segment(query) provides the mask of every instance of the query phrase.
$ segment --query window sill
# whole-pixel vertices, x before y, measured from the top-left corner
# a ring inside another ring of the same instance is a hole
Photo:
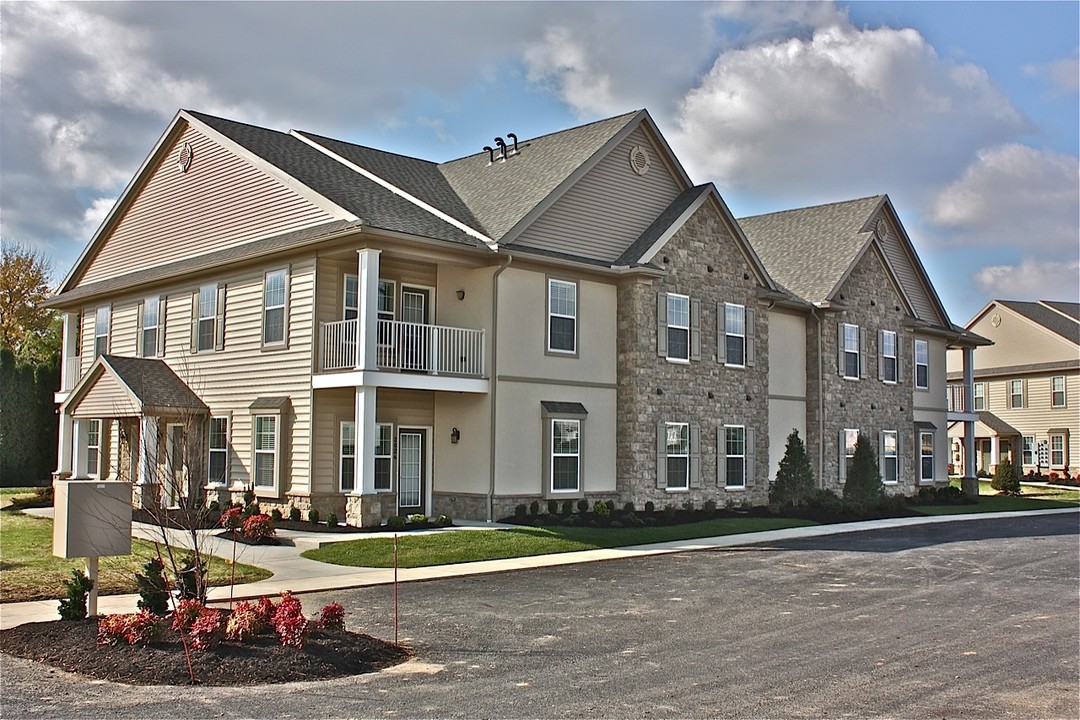
[[[691,361],[688,359],[674,358],[670,357],[666,357],[665,360],[669,363],[681,365],[690,365]]]
[[[858,381],[862,378],[857,377],[843,376],[842,376],[842,379],[846,381]]]
[[[743,492],[747,489],[745,485],[743,486],[725,486],[724,488],[725,492]]]
[[[726,362],[722,364],[727,368],[736,369],[746,369],[747,366],[744,364],[740,364],[726,363]]]
[[[665,492],[670,493],[688,493],[690,488],[665,488]]]

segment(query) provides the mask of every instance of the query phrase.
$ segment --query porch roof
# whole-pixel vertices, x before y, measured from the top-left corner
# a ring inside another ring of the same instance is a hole
[[[76,417],[123,417],[145,415],[173,415],[186,412],[209,413],[209,408],[164,361],[157,359],[102,355],[96,359],[90,369],[75,387],[61,406],[61,411]]]

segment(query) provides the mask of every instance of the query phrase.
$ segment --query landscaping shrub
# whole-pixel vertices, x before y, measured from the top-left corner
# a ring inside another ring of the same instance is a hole
[[[276,608],[272,600],[266,596],[261,596],[256,606],[257,618],[258,622],[265,626],[269,626]]]
[[[195,553],[188,553],[184,558],[178,576],[178,588],[181,598],[190,598],[204,601],[207,584],[207,577],[208,569]]]
[[[283,516],[281,510],[277,508],[273,508],[270,514],[272,519],[275,523],[279,523],[283,520]]]
[[[210,513],[216,513],[220,512],[220,502],[217,500],[213,500],[208,504],[208,509]]]
[[[255,515],[261,514],[261,508],[257,502],[253,502],[248,504],[244,507],[243,512],[244,517],[249,517]]]
[[[301,604],[298,598],[287,591],[282,594],[282,598],[275,611],[271,622],[279,636],[282,645],[294,647],[298,650],[302,649],[309,630],[308,623],[302,612]]]
[[[401,529],[405,527],[407,521],[403,517],[395,515],[388,518],[386,524],[388,528],[397,529]]]
[[[815,490],[815,481],[811,464],[803,441],[799,436],[798,431],[793,429],[787,438],[785,453],[779,464],[775,484],[770,493],[770,503],[780,507],[789,506],[799,507],[809,502]]]
[[[687,500],[682,504],[683,510],[689,513],[693,512],[695,507],[693,501]]]
[[[330,512],[327,517],[327,527],[333,529],[331,528],[336,528],[339,524],[339,519],[336,513]]]
[[[614,528],[620,528],[624,527],[624,524],[618,520],[613,520],[609,523],[609,527]]]
[[[561,514],[565,516],[570,516],[573,512],[573,507],[574,505],[573,500],[567,499],[562,502],[561,510]]]
[[[296,522],[300,522],[301,518],[301,512],[299,508],[294,506],[290,506],[288,515],[290,521]]]
[[[143,573],[136,573],[135,578],[138,591],[141,598],[136,605],[141,610],[145,610],[155,615],[163,617],[168,613],[168,605],[169,595],[164,573],[164,563],[154,556],[143,565]]]
[[[416,513],[408,516],[408,523],[416,525],[425,525],[427,522],[427,516],[421,513]]]
[[[626,514],[633,514],[635,511],[635,507],[633,501],[629,501],[625,503],[624,502],[623,511]]]
[[[863,510],[877,506],[883,495],[883,487],[875,451],[872,444],[866,435],[860,434],[856,443],[852,464],[844,484],[843,495],[844,501],[851,504],[856,510]],[[844,457],[839,460],[844,463]]]
[[[241,601],[234,608],[226,624],[225,637],[230,640],[237,641],[243,641],[249,639],[268,627],[272,608],[267,612],[258,604],[248,601]],[[260,605],[263,600],[269,602],[268,598],[260,598]]]
[[[184,598],[179,601],[173,615],[171,626],[174,631],[181,632],[188,630],[198,617],[201,611],[205,606],[197,600],[188,598]]]
[[[665,506],[664,513],[665,520],[668,522],[674,522],[676,515],[676,508],[673,504],[669,504]]]
[[[339,602],[332,602],[322,608],[319,614],[319,624],[324,628],[345,631],[345,623],[344,619],[345,613],[344,607]]]
[[[584,514],[588,512],[589,508],[589,504],[587,499],[583,498],[577,501],[577,509],[580,514]]]
[[[645,513],[650,515],[655,512],[655,503],[652,501],[647,501],[644,506]]]
[[[527,506],[524,504],[519,504],[515,506],[515,518],[522,519],[526,517],[527,513]]]
[[[238,506],[228,508],[221,516],[219,521],[222,527],[235,531],[240,529],[243,525],[243,510]]]
[[[216,609],[203,607],[198,616],[191,625],[189,631],[192,647],[197,650],[204,651],[218,646],[224,637],[225,633],[225,624],[222,612]]]
[[[98,622],[97,645],[117,645],[121,640],[130,645],[147,645],[160,641],[163,634],[164,619],[145,609],[136,613],[109,615],[102,616]]]
[[[539,514],[540,506],[539,501],[535,500],[530,503],[529,508],[530,515],[535,517]]]
[[[260,513],[251,516],[244,520],[242,528],[242,533],[245,538],[250,541],[257,542],[272,538],[277,534],[270,516],[265,514]]]
[[[556,515],[558,512],[558,501],[550,498],[547,502],[547,511],[549,515]]]
[[[71,573],[71,579],[64,582],[68,597],[60,600],[58,611],[62,620],[81,620],[87,618],[87,595],[93,587],[93,581],[78,569],[73,569]]]
[[[599,518],[606,518],[610,516],[610,509],[608,504],[603,501],[597,501],[594,503],[593,512]]]
[[[320,514],[317,508],[310,508],[308,515],[308,519],[311,524],[318,524],[320,519]]]
[[[715,514],[717,508],[716,501],[710,499],[703,502],[702,507],[703,512],[709,515]]]
[[[1019,478],[1016,473],[1010,459],[1006,456],[999,461],[993,478],[991,482],[991,487],[1001,493],[1011,495],[1018,495],[1022,492]]]
[[[575,526],[579,524],[580,520],[579,515],[571,513],[565,517],[563,521],[566,526]]]

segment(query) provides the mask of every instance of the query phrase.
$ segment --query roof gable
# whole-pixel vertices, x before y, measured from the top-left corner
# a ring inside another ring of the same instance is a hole
[[[1071,309],[1075,316],[1078,305],[1067,303],[1055,303],[1065,309],[1064,313],[1055,309],[1047,302],[1027,302],[1008,300],[997,300],[996,303],[1011,310],[1029,321],[1080,347],[1080,320],[1075,320],[1068,316],[1067,311]]]
[[[163,360],[104,355],[98,357],[61,406],[63,411],[77,416],[92,417],[120,417],[149,414],[177,414],[187,412],[207,413],[208,407],[173,371]]]

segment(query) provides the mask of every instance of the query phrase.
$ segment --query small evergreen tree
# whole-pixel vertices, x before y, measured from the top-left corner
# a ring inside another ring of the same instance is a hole
[[[864,435],[860,434],[855,447],[852,465],[844,484],[843,495],[844,500],[851,503],[859,509],[865,509],[873,506],[879,502],[883,495],[883,486],[881,481],[879,467],[874,449],[871,443]],[[842,456],[840,462],[846,461]]]
[[[143,573],[136,573],[135,577],[138,590],[141,597],[137,604],[138,608],[147,610],[155,615],[164,617],[168,612],[168,602],[169,596],[164,575],[164,564],[156,557],[147,561],[143,566]]]
[[[785,453],[779,464],[775,485],[770,496],[770,503],[780,506],[800,506],[808,502],[815,490],[815,481],[811,464],[807,455],[804,443],[794,428],[787,438]]]
[[[999,461],[995,473],[991,482],[991,487],[1003,494],[1015,495],[1019,495],[1021,491],[1020,481],[1012,464],[1010,459],[1006,456]]]
[[[78,569],[72,569],[71,580],[64,582],[67,592],[67,597],[60,600],[58,611],[62,620],[81,620],[86,618],[88,613],[87,600],[88,594],[93,587],[93,581]]]

